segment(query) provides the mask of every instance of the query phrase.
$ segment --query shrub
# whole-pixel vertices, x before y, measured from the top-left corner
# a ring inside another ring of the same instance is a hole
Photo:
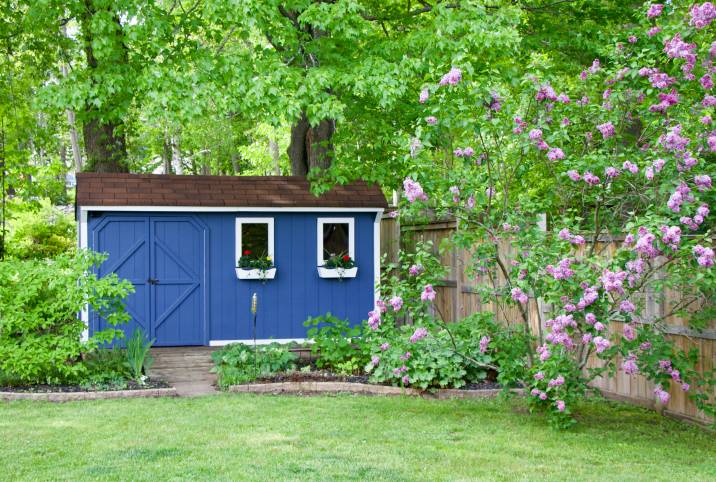
[[[113,327],[128,320],[122,300],[133,288],[129,281],[120,281],[115,274],[98,279],[93,270],[104,258],[96,253],[81,251],[74,255],[62,255],[46,260],[11,260],[0,263],[0,370],[6,377],[21,383],[75,383],[88,374],[87,368],[81,361],[81,354],[93,351],[103,343],[108,343],[123,332],[114,328],[109,328],[96,333],[86,341],[80,340],[86,325],[77,315],[87,304]]]
[[[35,259],[50,258],[62,254],[72,252],[76,244],[75,223],[71,217],[50,204],[48,200],[42,200],[38,209],[16,212],[9,221],[9,233],[7,241],[7,252],[9,257],[21,259]]]
[[[328,312],[326,315],[308,319],[303,325],[310,327],[307,333],[308,338],[312,339],[311,352],[316,358],[316,367],[329,369],[341,374],[351,374],[360,371],[369,360],[369,350],[366,346],[366,342],[361,337],[364,328],[360,325],[351,327],[348,321],[339,319]]]
[[[297,357],[295,353],[290,352],[288,346],[275,343],[255,347],[248,345],[238,343],[228,345],[213,353],[212,356],[215,366],[211,371],[218,374],[218,383],[220,387],[225,388],[233,385],[250,382],[260,377],[266,377],[280,372],[294,370]]]

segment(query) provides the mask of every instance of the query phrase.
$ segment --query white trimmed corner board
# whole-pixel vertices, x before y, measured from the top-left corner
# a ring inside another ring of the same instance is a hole
[[[357,274],[358,268],[357,266],[352,268],[329,268],[322,266],[317,267],[318,273],[320,278],[336,279],[349,278],[355,278]]]

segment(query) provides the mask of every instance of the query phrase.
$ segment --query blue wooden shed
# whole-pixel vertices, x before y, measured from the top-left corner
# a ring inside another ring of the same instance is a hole
[[[250,305],[253,292],[258,296],[257,338],[261,341],[303,341],[306,336],[305,319],[328,312],[357,324],[373,309],[378,295],[380,220],[387,203],[380,188],[360,181],[338,187],[318,197],[310,193],[308,181],[301,177],[183,176],[85,173],[77,175],[77,210],[80,246],[109,255],[98,271],[101,276],[113,272],[132,283],[136,289],[125,302],[132,319],[124,328],[128,336],[138,326],[161,346],[221,345],[252,340]],[[238,260],[244,255],[258,259],[270,258],[271,269],[237,269]],[[345,270],[325,268],[330,256],[349,256],[356,268]],[[89,333],[103,328],[103,321],[96,313],[85,312]]]

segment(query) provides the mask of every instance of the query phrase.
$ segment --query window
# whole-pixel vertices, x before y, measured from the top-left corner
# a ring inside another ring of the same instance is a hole
[[[236,218],[236,260],[238,261],[245,251],[250,251],[252,256],[261,257],[269,256],[274,259],[274,218]]]
[[[342,255],[347,255],[355,260],[354,231],[354,218],[318,218],[318,224],[317,237],[318,241],[317,258],[317,265],[322,266],[326,260],[333,256]]]

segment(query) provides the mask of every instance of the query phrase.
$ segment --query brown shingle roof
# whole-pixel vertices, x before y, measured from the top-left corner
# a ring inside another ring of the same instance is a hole
[[[318,197],[310,193],[308,181],[304,177],[281,176],[202,176],[146,175],[115,173],[78,173],[76,195],[77,206],[168,206],[245,207],[306,207],[387,208],[387,202],[380,188],[362,181],[357,181],[344,185],[339,185]]]

